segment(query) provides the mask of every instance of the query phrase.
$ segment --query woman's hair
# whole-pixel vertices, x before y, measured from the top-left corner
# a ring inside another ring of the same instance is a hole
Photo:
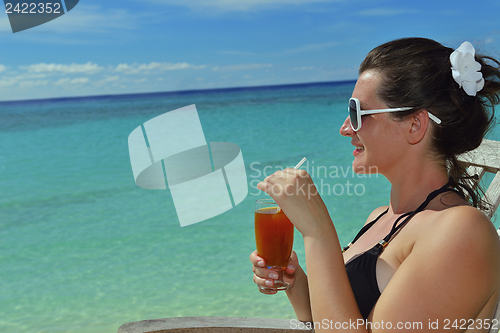
[[[458,155],[472,150],[478,147],[494,122],[494,105],[500,102],[500,62],[490,57],[476,54],[475,58],[481,65],[481,72],[485,81],[484,87],[474,96],[468,96],[452,77],[450,55],[454,50],[435,41],[423,38],[405,38],[392,41],[379,46],[369,52],[359,69],[360,74],[368,70],[374,70],[382,74],[382,80],[377,94],[379,99],[385,102],[390,108],[399,107],[412,107],[410,111],[390,113],[398,120],[422,110],[426,110],[439,118],[442,122],[431,127],[432,145],[437,160],[444,161],[443,167],[447,167],[449,176],[453,179],[453,186],[457,188],[463,196],[468,198],[473,206],[483,209],[488,208],[488,204],[483,199],[481,187],[474,185],[472,177],[466,175],[464,166],[456,160]]]

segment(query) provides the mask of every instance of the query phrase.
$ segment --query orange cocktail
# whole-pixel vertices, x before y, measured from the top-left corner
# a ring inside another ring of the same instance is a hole
[[[287,265],[290,257],[293,245],[294,226],[284,213],[272,199],[260,199],[256,201],[255,212],[255,231],[257,251],[260,256],[265,260],[267,268],[275,269],[280,277],[274,281],[274,287],[260,287],[258,288],[269,290],[284,290],[289,288],[289,285],[283,281],[283,272]]]

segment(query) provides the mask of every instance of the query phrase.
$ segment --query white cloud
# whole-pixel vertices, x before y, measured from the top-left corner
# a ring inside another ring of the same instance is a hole
[[[89,78],[85,77],[80,77],[82,78],[76,78],[71,80],[70,83],[73,84],[81,84],[89,82]]]
[[[74,63],[70,65],[60,64],[49,64],[43,63],[26,66],[21,66],[20,68],[27,71],[31,73],[51,73],[58,72],[67,74],[76,73],[81,73],[92,74],[102,70],[104,68],[90,62],[84,64],[76,64]]]
[[[271,64],[242,64],[240,65],[216,66],[211,69],[217,71],[236,71],[249,70],[267,68],[274,66]]]
[[[5,33],[12,33],[12,28],[11,30],[10,22],[7,15],[3,15],[1,16],[0,17],[0,32]]]
[[[19,81],[17,78],[13,77],[2,77],[2,79],[0,81],[0,87],[7,87],[14,86]]]
[[[35,73],[24,73],[18,74],[17,72],[9,73],[10,71],[6,70],[6,75],[2,75],[0,82],[0,87],[7,87],[19,85],[20,86],[33,86],[35,82],[45,82],[45,80],[40,80],[45,78],[46,76],[45,74]],[[22,83],[27,82],[29,83]]]
[[[298,67],[292,69],[295,71],[311,70],[315,69],[315,67],[313,66],[301,66],[303,67]]]
[[[211,9],[221,11],[244,11],[266,9],[273,9],[295,5],[308,5],[316,3],[334,3],[343,1],[345,0],[209,0],[211,1],[203,0],[192,0],[188,1],[182,0],[148,0],[149,2],[158,3],[166,5],[170,5],[187,7],[193,10],[200,11]]]
[[[374,9],[369,9],[363,10],[359,12],[358,13],[363,16],[380,17],[397,16],[409,14],[414,14],[419,12],[416,10],[395,9],[383,8],[372,8]]]
[[[68,78],[62,78],[53,84],[57,85],[78,84],[82,84],[87,83],[91,80],[89,78],[85,77],[79,77],[81,78],[76,78],[72,79]]]
[[[66,84],[70,82],[70,79],[68,78],[62,78],[60,79],[56,82],[53,84],[58,85],[62,85]]]
[[[119,76],[110,76],[112,77],[107,77],[99,81],[100,83],[111,82],[119,80]]]
[[[151,71],[165,71],[170,70],[193,69],[199,69],[207,67],[205,66],[197,66],[183,62],[184,63],[169,63],[165,62],[161,63],[157,62],[152,62],[148,64],[134,64],[130,65],[126,64],[120,64],[116,66],[115,71],[120,72],[127,74],[147,73]]]
[[[0,72],[3,72],[7,70],[7,67],[5,65],[1,65],[0,63]]]
[[[119,81],[120,81],[120,77],[118,76],[109,76],[102,78],[102,79],[95,82],[93,82],[95,86],[100,87],[104,86],[108,87],[112,86],[116,86]]]
[[[49,84],[47,80],[27,80],[25,81],[21,81],[19,82],[19,86],[22,88],[30,88],[36,86],[41,86]]]

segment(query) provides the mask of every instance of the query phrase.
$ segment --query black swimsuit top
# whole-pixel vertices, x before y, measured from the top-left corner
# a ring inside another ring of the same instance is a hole
[[[454,189],[450,188],[451,180],[446,185],[439,189],[432,192],[420,206],[414,211],[409,212],[402,215],[395,221],[389,234],[372,248],[350,259],[345,265],[349,280],[357,303],[360,311],[364,319],[367,318],[381,294],[378,285],[376,275],[376,265],[378,257],[383,251],[385,247],[394,235],[415,215],[422,210],[439,194],[450,191],[458,192]],[[343,249],[345,251],[355,242],[389,210],[387,209],[374,220],[364,226],[349,245]],[[402,223],[398,225],[398,221],[406,217]]]

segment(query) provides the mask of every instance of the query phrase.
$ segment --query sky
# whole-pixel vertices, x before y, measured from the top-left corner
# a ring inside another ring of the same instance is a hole
[[[81,0],[74,9],[55,20],[22,32],[12,33],[6,12],[0,13],[0,101],[117,94],[157,92],[352,80],[357,79],[357,69],[367,52],[384,42],[397,38],[414,36],[431,38],[456,49],[466,39],[480,51],[496,56],[500,56],[500,1],[426,0],[413,1],[393,0]]]

